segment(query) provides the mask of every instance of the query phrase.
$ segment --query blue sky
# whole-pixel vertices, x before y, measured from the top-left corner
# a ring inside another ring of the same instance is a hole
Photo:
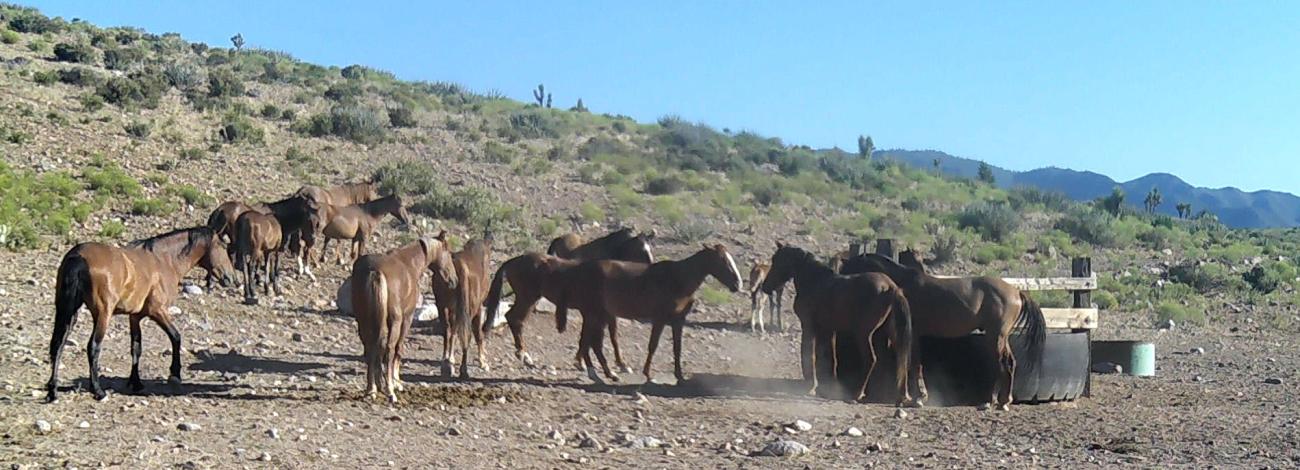
[[[1122,181],[1157,171],[1174,173],[1199,186],[1300,191],[1300,3],[1286,2],[1044,2],[628,2],[462,2],[220,1],[40,1],[28,3],[51,15],[84,19],[102,26],[129,25],[227,47],[232,34],[242,33],[250,46],[286,51],[306,61],[341,66],[357,63],[388,70],[405,79],[457,81],[476,90],[497,89],[519,100],[531,99],[530,89],[543,82],[565,108],[581,97],[592,111],[625,114],[646,122],[668,113],[735,130],[750,130],[800,144],[854,149],[858,133],[872,134],[878,148],[936,149],[1018,170],[1054,165],[1100,172]]]

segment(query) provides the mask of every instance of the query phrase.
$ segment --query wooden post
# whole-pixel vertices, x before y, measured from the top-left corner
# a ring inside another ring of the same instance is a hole
[[[1072,258],[1071,277],[1092,277],[1091,260],[1089,257]],[[1091,308],[1091,291],[1071,291],[1073,298],[1073,308]],[[1092,354],[1091,329],[1081,330],[1087,335],[1089,352],[1088,357],[1088,372],[1083,394],[1086,398],[1091,396],[1091,360]],[[1072,331],[1077,333],[1081,331],[1077,329]]]
[[[892,259],[896,259],[896,253],[894,248],[892,239],[878,239],[877,241],[876,254],[882,255]]]
[[[863,253],[863,244],[859,242],[850,243],[849,248],[848,256],[853,257],[857,256]]]

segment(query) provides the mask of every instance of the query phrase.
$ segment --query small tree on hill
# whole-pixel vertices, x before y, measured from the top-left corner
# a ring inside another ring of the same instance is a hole
[[[932,165],[936,174],[942,173],[941,172],[941,160],[938,158],[934,158],[932,161]]]
[[[1186,219],[1192,215],[1192,207],[1190,203],[1185,202],[1176,204],[1176,210],[1180,219]]]
[[[1154,213],[1158,207],[1162,202],[1162,197],[1158,189],[1158,188],[1153,187],[1144,199],[1144,204],[1148,213]]]
[[[1121,210],[1126,196],[1123,190],[1118,187],[1115,187],[1110,195],[1101,200],[1101,204],[1104,209],[1112,215],[1117,217],[1121,214]]]
[[[238,33],[230,38],[230,39],[237,52],[242,50],[242,48],[245,44],[245,40],[242,36],[242,33]]]
[[[584,112],[582,113],[588,112],[588,108],[586,108],[581,98],[580,97],[574,107],[569,110],[576,112]]]
[[[533,90],[533,95],[539,106],[543,106],[547,108],[551,108],[551,94],[546,92],[543,84],[539,84],[537,89]]]
[[[869,136],[860,135],[858,139],[858,153],[860,157],[870,160],[875,150],[873,139]]]
[[[992,167],[985,162],[981,162],[979,166],[977,176],[979,181],[987,183],[991,185],[996,183],[994,173],[993,175]]]

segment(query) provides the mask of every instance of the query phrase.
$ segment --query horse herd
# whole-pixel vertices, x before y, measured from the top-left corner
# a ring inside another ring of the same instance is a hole
[[[173,346],[169,382],[179,385],[181,336],[168,312],[184,276],[197,265],[205,268],[207,283],[234,284],[234,272],[241,272],[245,303],[256,304],[259,283],[266,295],[279,291],[280,259],[286,254],[297,259],[298,274],[314,278],[310,267],[325,260],[329,239],[352,241],[352,269],[340,291],[347,291],[362,344],[368,396],[382,392],[392,402],[401,390],[400,367],[403,346],[421,298],[423,273],[429,270],[440,322],[445,328],[443,374],[449,376],[458,363],[460,378],[468,378],[469,342],[476,341],[481,369],[488,370],[483,350],[509,282],[515,299],[505,314],[518,360],[533,364],[523,342],[523,325],[543,297],[555,305],[556,330],[566,332],[569,308],[578,310],[583,319],[574,363],[594,381],[601,381],[590,358],[594,354],[606,379],[619,381],[604,355],[604,334],[608,332],[618,370],[629,373],[618,343],[618,318],[649,322],[651,333],[642,373],[649,382],[652,360],[665,327],[671,327],[675,378],[685,381],[681,363],[682,332],[704,279],[711,276],[733,292],[742,292],[745,284],[732,254],[721,244],[708,245],[680,260],[656,261],[650,248],[656,233],[621,229],[585,243],[574,233],[554,239],[545,253],[527,252],[503,262],[490,278],[491,233],[465,243],[461,251],[452,253],[446,230],[382,254],[365,254],[366,243],[387,214],[405,223],[410,220],[400,195],[379,196],[375,180],[326,189],[307,185],[283,200],[249,205],[236,201],[225,202],[212,212],[206,225],[169,232],[120,247],[99,243],[76,244],[64,257],[57,272],[54,325],[50,345],[51,372],[46,399],[57,400],[60,353],[83,305],[95,323],[87,348],[91,391],[98,400],[107,397],[98,378],[99,349],[111,315],[124,314],[130,317],[132,364],[128,387],[140,392],[141,322],[148,317],[165,331]],[[761,298],[764,294],[780,329],[781,291],[790,280],[796,285],[793,310],[801,326],[800,357],[803,377],[820,396],[836,370],[834,340],[855,342],[867,373],[853,397],[863,399],[876,359],[875,335],[882,332],[895,352],[898,406],[920,406],[926,395],[916,336],[954,337],[983,330],[989,365],[997,371],[988,407],[1008,407],[1016,361],[1009,343],[1013,329],[1024,328],[1030,364],[1037,362],[1045,339],[1045,321],[1036,304],[1022,292],[995,277],[935,278],[916,261],[903,264],[879,255],[860,255],[841,262],[838,271],[805,250],[778,242],[770,261],[756,261],[750,272],[751,326],[765,331]],[[324,239],[319,259],[310,253],[320,237]]]

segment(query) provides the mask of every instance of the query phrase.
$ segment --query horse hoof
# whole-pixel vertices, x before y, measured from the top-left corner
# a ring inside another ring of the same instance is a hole
[[[103,401],[107,399],[108,395],[105,391],[101,390],[93,391],[94,398],[98,401]]]
[[[1000,405],[996,408],[1000,411],[1009,411],[1009,404],[1004,403]]]
[[[610,381],[616,383],[620,382],[620,377],[616,374],[608,374],[607,377]]]
[[[388,403],[391,404],[396,404],[397,402],[397,398],[395,393],[389,393],[387,399]]]
[[[459,379],[463,380],[467,380],[471,378],[469,373],[467,369],[463,368],[462,368],[459,373]]]
[[[441,368],[441,374],[445,377],[451,378],[453,369],[451,364],[444,362]]]
[[[619,367],[619,372],[624,374],[628,374],[633,373],[633,370],[629,367],[625,365]]]
[[[600,377],[595,371],[591,369],[587,369],[587,375],[590,380],[599,384],[603,384],[604,382]]]
[[[257,298],[251,297],[246,297],[244,300],[244,304],[247,305],[254,306],[259,304],[259,302]]]
[[[57,393],[53,390],[52,390],[47,393],[46,399],[46,403],[54,403],[58,401]]]
[[[994,404],[990,403],[981,403],[977,408],[978,411],[988,411],[992,409]]]
[[[915,408],[922,408],[924,407],[924,403],[922,399],[915,399],[908,403],[908,407]]]

